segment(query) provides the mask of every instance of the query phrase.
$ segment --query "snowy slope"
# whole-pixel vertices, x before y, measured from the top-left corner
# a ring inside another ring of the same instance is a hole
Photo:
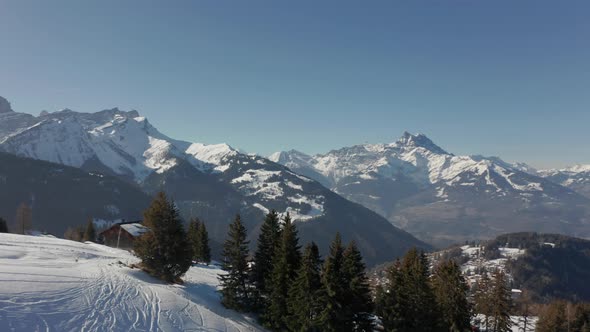
[[[323,154],[312,156],[294,150],[272,154],[270,159],[323,183],[339,194],[369,208],[385,217],[397,226],[402,227],[422,239],[442,246],[472,238],[489,237],[499,233],[530,230],[573,234],[579,236],[590,236],[590,202],[584,197],[563,185],[537,175],[536,170],[523,163],[511,164],[497,157],[471,156],[458,156],[446,151],[421,134],[414,135],[406,132],[396,142],[385,144],[366,144],[343,148]]]
[[[0,330],[5,331],[246,331],[263,331],[260,327],[245,317],[222,307],[216,289],[218,284],[217,276],[221,271],[214,267],[191,267],[186,276],[184,285],[169,285],[147,276],[144,272],[122,265],[135,262],[136,258],[127,252],[95,244],[86,244],[53,238],[0,234]]]
[[[551,181],[571,189],[587,197],[590,197],[590,164],[586,165],[577,165],[561,169],[541,170],[537,172],[537,174]]]

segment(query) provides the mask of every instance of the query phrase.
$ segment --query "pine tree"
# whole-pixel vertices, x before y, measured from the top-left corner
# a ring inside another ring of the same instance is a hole
[[[208,266],[211,261],[211,250],[209,244],[209,238],[207,229],[204,222],[201,222],[198,229],[197,235],[199,239],[198,243],[199,261],[204,263]]]
[[[191,218],[188,229],[187,234],[188,241],[192,251],[192,261],[199,262],[201,255],[200,250],[201,246],[200,245],[200,241],[199,230],[201,222],[198,218]]]
[[[0,233],[7,233],[9,232],[8,227],[6,220],[0,217]]]
[[[362,256],[353,240],[343,253],[343,274],[346,281],[345,301],[343,311],[350,317],[352,326],[352,331],[373,331],[373,324],[371,314],[373,307],[371,291],[369,285],[368,279],[365,272],[365,265],[362,260]]]
[[[486,271],[484,272],[478,282],[477,282],[475,294],[474,295],[475,313],[485,316],[484,317],[483,325],[486,331],[488,331],[490,326],[490,316],[492,316],[492,292],[491,281],[488,276]]]
[[[504,332],[511,331],[512,322],[510,316],[510,312],[512,308],[512,303],[511,292],[508,286],[508,282],[505,273],[498,269],[494,274],[492,282],[492,303],[491,301],[492,309],[491,313],[493,324],[493,330],[496,332]]]
[[[290,331],[299,332],[312,332],[321,331],[319,319],[322,309],[321,294],[322,289],[320,272],[321,268],[321,259],[319,254],[319,250],[316,244],[313,242],[305,247],[301,265],[297,273],[297,276],[289,291],[288,304],[288,310],[289,314],[287,327]]]
[[[91,218],[88,222],[88,223],[83,236],[83,241],[89,241],[93,242],[96,241],[96,233],[92,219]]]
[[[295,279],[299,268],[301,259],[300,248],[298,241],[297,230],[288,213],[285,217],[279,246],[273,259],[272,282],[271,292],[269,300],[268,312],[264,316],[265,324],[273,330],[282,331],[286,329],[288,312],[287,304],[289,288]]]
[[[429,266],[427,258],[425,254],[413,248],[403,257],[401,264],[401,279],[403,304],[409,330],[414,330],[418,329],[425,332],[436,330],[438,322],[437,308],[429,280]]]
[[[177,282],[182,275],[188,270],[191,264],[192,253],[190,249],[184,227],[174,203],[168,199],[164,193],[160,191],[152,202],[150,206],[144,213],[144,225],[150,229],[150,232],[145,233],[134,242],[134,250],[137,256],[142,259],[142,266],[146,271],[155,276],[169,282]]]
[[[406,310],[406,305],[407,301],[402,278],[401,263],[398,259],[394,264],[387,269],[386,274],[386,284],[377,289],[376,312],[380,317],[385,331],[392,332],[400,332],[407,331],[410,324]]]
[[[346,281],[343,271],[344,250],[340,234],[338,232],[330,247],[330,252],[323,266],[321,279],[322,281],[322,301],[324,308],[320,317],[321,331],[332,332],[345,331],[349,331],[351,327],[347,324],[350,320],[342,310],[345,301]]]
[[[250,289],[248,281],[249,270],[248,261],[248,248],[247,233],[239,215],[237,215],[233,223],[230,224],[228,236],[223,247],[223,260],[222,267],[227,273],[219,275],[221,287],[222,303],[226,308],[242,311],[246,311],[250,309]]]
[[[254,262],[252,270],[251,281],[255,287],[255,296],[256,308],[259,311],[268,306],[267,300],[271,292],[271,281],[273,266],[273,260],[274,254],[279,245],[281,233],[278,214],[275,210],[271,210],[266,216],[261,228],[260,234],[258,238],[257,247],[254,257]]]
[[[441,322],[441,327],[446,331],[458,332],[463,331],[469,331],[471,327],[470,320],[471,316],[469,303],[467,299],[468,287],[463,276],[460,268],[454,260],[448,260],[440,263],[436,268],[432,279],[432,283],[435,300],[440,314]]]

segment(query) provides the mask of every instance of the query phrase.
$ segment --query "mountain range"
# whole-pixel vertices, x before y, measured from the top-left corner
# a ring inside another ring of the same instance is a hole
[[[43,112],[38,116],[15,112],[4,98],[0,98],[0,151],[21,157],[46,161],[47,168],[63,165],[83,171],[87,174],[99,174],[119,184],[125,183],[145,195],[151,195],[163,189],[172,197],[185,219],[198,216],[206,223],[213,242],[221,243],[224,239],[229,225],[236,213],[240,213],[248,229],[252,247],[255,242],[264,214],[273,208],[283,215],[288,212],[297,223],[302,243],[314,241],[325,250],[338,231],[345,241],[355,240],[362,252],[368,265],[390,260],[414,246],[428,249],[429,245],[394,226],[380,215],[358,204],[345,199],[313,179],[294,172],[282,165],[256,155],[242,153],[226,144],[209,145],[175,140],[161,133],[136,111],[122,111],[116,108],[93,113],[81,113],[66,109],[52,113]],[[117,198],[114,189],[112,198],[97,197],[93,204],[108,206],[113,218],[130,218],[127,214],[145,208],[145,201],[135,204]],[[41,219],[42,227],[61,235],[67,223],[82,224],[85,220],[65,219],[58,223],[54,220],[63,208],[85,210],[72,201],[69,207],[60,206],[51,218]],[[27,172],[11,174],[6,177],[19,177],[21,182],[27,180]],[[55,196],[59,197],[66,188],[51,186]],[[92,192],[96,186],[86,182],[85,190]],[[13,202],[4,208],[7,212],[16,207]],[[37,189],[30,189],[32,196]],[[38,197],[35,204],[40,204]]]
[[[406,132],[396,142],[385,144],[366,144],[347,147],[313,156],[294,150],[272,154],[269,159],[286,166],[293,171],[315,179],[342,196],[367,207],[383,216],[395,225],[430,243],[441,246],[478,238],[488,238],[502,233],[524,231],[554,232],[584,237],[590,236],[590,201],[588,197],[589,167],[580,166],[557,171],[539,171],[523,163],[508,163],[497,157],[471,156],[458,156],[444,150],[423,134],[414,135]]]

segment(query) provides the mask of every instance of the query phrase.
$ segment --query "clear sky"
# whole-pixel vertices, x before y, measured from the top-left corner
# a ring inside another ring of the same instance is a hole
[[[278,150],[294,148],[312,154],[354,144],[394,141],[405,131],[424,133],[444,148],[456,154],[497,155],[509,161],[524,161],[538,167],[553,167],[576,163],[590,163],[590,1],[495,0],[433,1],[254,1],[160,1],[0,0],[0,94],[10,100],[15,110],[36,114],[45,109],[51,111],[67,107],[77,111],[92,112],[108,108],[137,109],[164,133],[175,138],[207,143],[226,142],[235,147],[265,155]]]

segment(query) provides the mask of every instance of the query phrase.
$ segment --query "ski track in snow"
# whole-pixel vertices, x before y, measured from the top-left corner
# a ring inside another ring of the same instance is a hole
[[[90,243],[81,243],[48,237],[39,237],[8,234],[0,234],[0,331],[218,331],[222,332],[263,331],[252,319],[225,308],[220,304],[217,275],[222,272],[215,266],[194,266],[186,273],[184,285],[169,285],[153,278],[139,270],[127,268],[124,264],[136,262],[136,258],[125,251]]]

